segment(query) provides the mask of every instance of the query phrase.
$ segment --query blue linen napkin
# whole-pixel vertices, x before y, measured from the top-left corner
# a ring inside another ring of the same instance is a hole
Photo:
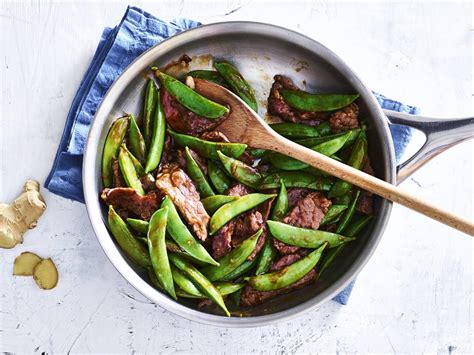
[[[73,101],[67,117],[65,126],[52,169],[45,183],[45,187],[52,192],[63,197],[84,203],[82,183],[82,160],[89,127],[97,108],[110,86],[131,62],[138,56],[148,49],[161,41],[182,31],[199,26],[199,22],[186,19],[180,19],[169,22],[163,21],[136,7],[128,7],[119,25],[113,28],[105,28],[90,65],[86,72]],[[418,113],[418,109],[387,98],[382,95],[374,93],[382,108],[414,114]],[[353,281],[349,286],[336,296],[333,300],[346,305],[354,283]]]

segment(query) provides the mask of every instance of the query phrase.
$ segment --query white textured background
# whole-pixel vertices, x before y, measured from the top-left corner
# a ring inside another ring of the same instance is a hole
[[[0,250],[0,351],[17,352],[182,352],[412,352],[473,353],[473,241],[464,235],[396,206],[384,237],[374,256],[360,275],[348,307],[333,302],[290,322],[257,329],[219,329],[184,320],[150,303],[124,281],[106,258],[93,234],[83,205],[63,199],[44,191],[48,209],[35,230],[27,233],[24,244],[13,250]],[[313,37],[332,49],[348,62],[371,88],[386,95],[421,107],[424,115],[449,116],[472,115],[471,93],[472,49],[473,32],[471,28],[472,7],[469,2],[337,2],[331,1],[285,2],[229,1],[213,3],[182,1],[131,2],[166,20],[185,15],[205,23],[230,20],[253,20],[283,25]],[[49,172],[70,103],[97,44],[103,27],[117,25],[125,10],[127,2],[4,2],[0,1],[0,160],[0,200],[8,201],[16,196],[26,178],[35,178],[43,182]],[[473,144],[469,142],[455,147],[430,163],[404,183],[403,187],[464,216],[473,218]],[[57,288],[49,292],[39,291],[31,278],[11,277],[13,257],[26,250],[53,257],[58,266],[61,278]]]

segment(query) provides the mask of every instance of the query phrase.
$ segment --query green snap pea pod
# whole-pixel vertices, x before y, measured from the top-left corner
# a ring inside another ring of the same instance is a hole
[[[230,175],[238,181],[246,186],[255,187],[259,184],[262,179],[261,174],[255,169],[246,164],[239,160],[229,157],[218,151],[218,155],[225,169],[228,173]]]
[[[214,285],[219,291],[219,293],[223,296],[232,294],[240,290],[244,287],[245,287],[245,283],[222,282],[221,282],[215,282]]]
[[[348,160],[347,165],[360,170],[363,166],[367,153],[367,142],[365,132],[362,131],[354,144],[351,154]],[[335,197],[344,195],[348,193],[352,188],[352,184],[349,183],[342,180],[337,180],[329,192],[329,197]]]
[[[146,159],[146,146],[145,141],[136,122],[134,114],[130,114],[130,125],[128,133],[128,143],[130,147],[130,150],[135,157],[142,163],[144,163]]]
[[[347,205],[347,206],[351,203],[352,199],[352,192],[350,192],[346,194],[345,195],[336,197],[332,199],[332,201],[334,204],[343,205]]]
[[[346,244],[343,244],[335,248],[328,250],[321,263],[321,267],[319,269],[319,274],[321,275],[342,251]],[[363,216],[362,218],[353,223],[345,230],[345,234],[349,237],[356,237],[359,232],[369,223],[373,216]]]
[[[169,257],[171,262],[179,269],[185,273],[194,283],[200,290],[203,293],[219,306],[225,312],[228,317],[230,314],[226,307],[221,295],[215,286],[198,270],[192,265],[185,260],[181,258],[175,254],[171,254]]]
[[[208,174],[211,181],[215,189],[221,194],[225,192],[230,186],[231,180],[215,161],[210,160],[208,163]]]
[[[336,230],[336,233],[343,233],[351,220],[356,210],[357,202],[361,193],[360,190],[357,190],[349,206],[349,207],[342,217],[340,222]]]
[[[219,160],[218,151],[220,151],[224,154],[233,158],[237,158],[244,152],[247,147],[247,145],[239,143],[232,143],[214,142],[208,141],[195,137],[183,134],[177,133],[171,130],[168,130],[169,134],[177,144],[183,147],[187,146],[191,149],[195,151],[202,156],[210,159]]]
[[[345,144],[348,138],[353,134],[350,130],[342,135],[333,139],[323,142],[317,145],[309,148],[317,152],[327,156],[331,156],[338,152]],[[300,170],[309,166],[305,163],[298,160],[282,154],[274,153],[270,155],[270,160],[272,164],[280,169],[287,170]]]
[[[130,156],[126,151],[126,150],[121,147],[119,150],[118,160],[120,169],[127,185],[135,190],[139,194],[143,196],[145,193],[141,182],[138,177],[136,169]]]
[[[132,162],[139,177],[143,176],[146,174],[141,163],[140,162],[131,152],[128,148],[124,142],[121,146],[122,150],[123,148],[129,156]]]
[[[148,268],[148,276],[153,286],[161,291],[165,291],[163,287],[159,282],[152,268]],[[202,298],[187,293],[179,288],[176,288],[175,292],[178,297],[185,298]]]
[[[347,205],[339,205],[333,204],[329,209],[326,214],[321,221],[320,226],[323,226],[327,224],[335,222],[337,219],[348,207]]]
[[[147,235],[149,223],[146,221],[138,219],[131,218],[127,218],[127,222],[129,225],[133,230],[134,231],[141,235]]]
[[[301,139],[296,141],[295,142],[306,147],[312,147],[325,142],[342,136],[350,132],[350,134],[345,143],[343,147],[351,146],[356,140],[361,130],[360,128],[351,130],[335,134],[318,137]]]
[[[164,88],[183,106],[200,116],[210,119],[215,119],[220,117],[229,112],[228,108],[210,100],[199,94],[177,79],[162,72],[157,71],[156,74]]]
[[[233,271],[222,278],[221,281],[232,281],[237,279],[242,276],[247,274],[256,266],[258,262],[258,258],[255,258],[251,261],[246,261]]]
[[[243,196],[234,201],[228,203],[219,208],[212,216],[210,222],[210,235],[213,235],[215,233],[228,222],[242,213],[247,211],[266,201],[267,200],[276,196],[275,194],[268,194],[254,193]]]
[[[277,221],[281,220],[285,216],[288,211],[288,197],[287,190],[285,184],[283,180],[280,180],[280,190],[275,202],[274,206],[272,210],[270,218],[273,220],[277,220]]]
[[[186,162],[186,168],[187,172],[190,177],[194,182],[199,193],[201,197],[207,197],[215,195],[215,194],[207,180],[205,175],[198,164],[192,156],[188,147],[185,148]]]
[[[173,241],[166,239],[165,242],[167,251],[177,253],[183,253],[182,249],[175,243]]]
[[[243,263],[252,253],[262,232],[262,229],[259,229],[256,233],[247,239],[239,246],[234,249],[219,260],[219,266],[207,266],[200,271],[211,281],[215,281],[220,279],[233,271]]]
[[[258,111],[258,107],[254,89],[250,85],[243,77],[237,69],[231,64],[227,62],[215,62],[214,66],[219,73],[225,80],[228,83],[232,90],[234,92],[247,104],[256,112]]]
[[[153,80],[149,79],[146,87],[145,94],[143,118],[143,134],[145,141],[146,145],[149,146],[152,139],[152,130],[153,124],[152,119],[154,110],[156,104],[159,99],[159,94]]]
[[[348,95],[336,94],[314,94],[299,90],[282,89],[280,92],[285,102],[292,107],[302,111],[311,111],[324,112],[337,110],[349,105],[360,96],[357,94]]]
[[[148,239],[148,245],[150,257],[153,269],[160,283],[166,291],[173,299],[177,299],[176,296],[166,245],[165,239],[166,233],[166,228],[168,213],[168,208],[165,207],[155,211],[150,220],[147,237]]]
[[[117,157],[118,152],[121,145],[125,137],[128,128],[129,122],[128,117],[124,117],[116,120],[112,125],[108,133],[104,146],[103,154],[102,159],[102,178],[104,187],[111,187],[113,178],[112,169],[112,159]]]
[[[197,78],[206,80],[217,84],[224,87],[228,88],[228,85],[224,78],[216,71],[206,70],[195,70],[187,73],[185,76],[190,76],[194,78]]]
[[[318,262],[319,261],[323,251],[327,245],[327,242],[305,257],[286,267],[281,270],[274,272],[246,278],[249,285],[253,288],[260,291],[268,291],[277,290],[289,286],[302,278],[315,267]]]
[[[332,134],[332,130],[329,121],[324,121],[318,125],[318,129],[321,136],[327,136]]]
[[[257,158],[262,158],[267,151],[268,150],[262,149],[252,148],[247,150],[247,152],[254,158],[259,159]]]
[[[168,216],[167,231],[173,240],[185,251],[193,257],[208,264],[215,265],[220,265],[209,254],[203,246],[195,239],[181,219],[174,205],[170,199],[167,196],[162,203],[162,207],[168,207]]]
[[[280,172],[269,175],[264,178],[258,188],[262,190],[280,188],[280,180],[283,180],[286,188],[306,188],[314,190],[329,191],[334,181],[330,178],[316,176],[310,173],[297,171],[280,171]]]
[[[320,230],[309,229],[296,227],[280,222],[268,220],[267,223],[269,230],[273,237],[289,245],[307,248],[317,248],[323,244],[328,242],[328,247],[332,248],[354,239],[352,238],[345,237],[336,233],[333,233]]]
[[[198,297],[202,298],[206,297],[204,295],[186,275],[186,274],[177,268],[173,265],[171,267],[171,271],[173,279],[177,286],[182,290],[188,294]]]
[[[157,91],[156,105],[153,116],[153,125],[151,134],[149,149],[146,162],[145,171],[148,172],[152,171],[157,168],[161,160],[165,140],[166,128],[166,121],[165,116],[161,102],[159,96],[161,92]]]
[[[294,123],[285,122],[281,123],[270,124],[270,127],[279,134],[287,138],[301,138],[320,137],[321,135],[319,131],[318,126],[311,126],[307,124],[301,123]]]
[[[230,299],[233,301],[236,306],[240,306],[240,302],[241,296],[243,290],[241,289],[236,292],[230,295]]]
[[[151,261],[147,248],[138,240],[137,240],[121,217],[116,212],[110,204],[108,214],[108,225],[115,239],[121,248],[127,255],[130,259],[140,266],[145,267],[151,266]]]
[[[258,259],[257,269],[256,267],[255,275],[258,275],[266,273],[277,254],[277,252],[273,245],[271,238],[267,237],[263,248]]]
[[[213,195],[215,196],[210,196],[203,199],[201,201],[205,209],[208,213],[210,215],[211,215],[222,206],[239,198],[238,196],[218,195]]]

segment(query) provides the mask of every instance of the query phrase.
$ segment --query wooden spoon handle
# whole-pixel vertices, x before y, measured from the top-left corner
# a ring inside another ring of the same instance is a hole
[[[402,205],[409,208],[469,235],[474,237],[474,224],[470,221],[464,218],[457,216],[450,212],[434,206],[430,203],[410,194],[391,184],[316,152],[293,142],[269,131],[265,133],[272,135],[271,139],[265,139],[260,141],[260,148],[269,149],[290,156],[341,179],[384,198]]]

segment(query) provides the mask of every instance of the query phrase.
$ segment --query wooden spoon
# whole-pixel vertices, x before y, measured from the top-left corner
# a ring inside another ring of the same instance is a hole
[[[299,160],[365,190],[369,191],[391,201],[395,202],[474,237],[474,224],[470,221],[434,206],[430,203],[408,193],[389,183],[339,162],[293,142],[279,135],[237,96],[230,91],[214,83],[201,79],[187,77],[186,83],[204,96],[216,102],[230,106],[230,116],[215,129],[225,134],[233,142],[244,143],[254,148],[266,149],[286,155]]]

